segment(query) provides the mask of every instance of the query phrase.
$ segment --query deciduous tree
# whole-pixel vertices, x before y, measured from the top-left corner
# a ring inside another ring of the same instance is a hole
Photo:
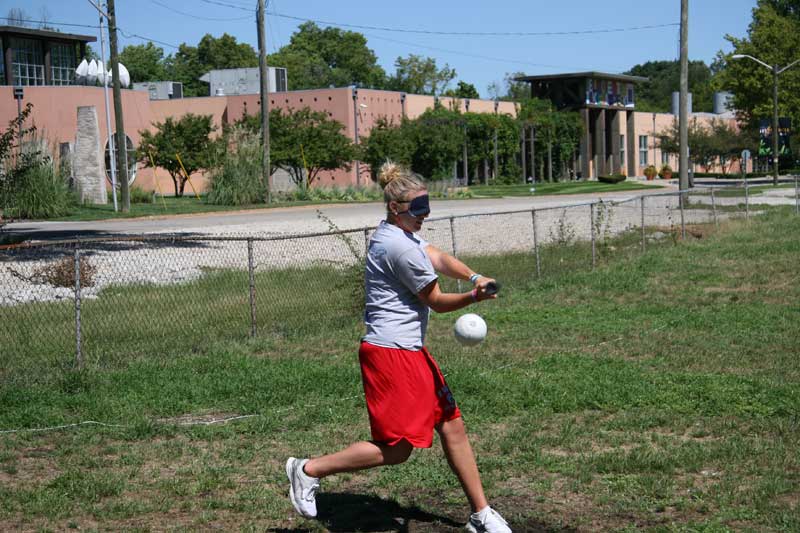
[[[357,150],[351,139],[342,133],[344,126],[339,122],[332,119],[324,112],[313,111],[307,107],[297,110],[274,110],[278,117],[271,112],[271,161],[274,165],[287,171],[297,185],[306,186],[314,180],[322,170],[351,169],[351,162],[357,157]]]
[[[213,142],[210,135],[216,128],[212,125],[212,115],[197,115],[189,113],[177,119],[169,117],[162,123],[154,123],[156,133],[147,130],[139,131],[141,139],[137,155],[139,160],[146,166],[152,166],[151,155],[156,166],[167,170],[173,180],[175,197],[183,196],[185,184],[188,178],[181,168],[181,161],[188,176],[199,170],[209,168],[213,151]]]
[[[406,58],[398,57],[395,62],[396,72],[388,81],[388,89],[416,94],[439,95],[446,89],[448,84],[455,78],[457,72],[446,64],[439,69],[434,58],[418,56],[410,53]]]
[[[155,46],[151,41],[145,44],[139,45],[129,45],[125,47],[119,55],[119,61],[126,66],[130,74],[131,82],[140,82],[166,80],[166,73],[164,56],[164,52],[162,48]]]
[[[269,58],[269,64],[288,68],[290,89],[303,89],[337,87],[355,85],[360,87],[384,88],[386,76],[384,70],[378,65],[375,53],[368,47],[366,37],[359,32],[348,31],[333,27],[321,28],[311,21],[300,25],[297,32],[292,35],[290,42]]]

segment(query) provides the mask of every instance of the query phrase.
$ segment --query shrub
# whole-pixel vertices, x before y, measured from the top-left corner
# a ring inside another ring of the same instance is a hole
[[[654,179],[657,173],[657,171],[654,165],[648,165],[644,170],[644,174],[648,180],[650,180]]]
[[[2,189],[2,199],[4,207],[4,214],[13,218],[49,218],[67,215],[75,201],[73,193],[69,189],[68,182],[58,173],[49,157],[38,154],[25,163],[20,163],[4,177]]]
[[[131,204],[153,203],[154,199],[153,193],[146,191],[140,187],[136,186],[129,187],[129,199]],[[107,191],[108,201],[113,203],[113,192],[110,187]],[[118,200],[120,197],[119,191],[117,194]]]
[[[352,185],[342,189],[335,187],[322,187],[300,188],[287,192],[281,194],[280,199],[287,202],[296,201],[333,201],[356,202],[363,202],[376,200],[384,198],[382,191],[378,186],[358,187]]]
[[[35,269],[29,280],[41,283],[47,283],[53,286],[71,288],[75,286],[75,271],[74,258],[71,256],[66,256],[60,259],[42,266]],[[92,265],[87,257],[83,256],[80,261],[80,281],[81,287],[90,287],[94,285],[94,277],[96,273],[96,267]]]
[[[599,176],[598,179],[599,182],[614,184],[622,182],[626,180],[626,176],[622,174],[613,174],[606,176]]]
[[[218,205],[245,205],[263,202],[266,195],[266,188],[262,180],[262,164],[263,152],[258,134],[241,127],[234,127],[223,140],[221,152],[218,162],[212,170],[209,192],[206,198],[206,203]]]
[[[673,174],[673,170],[672,169],[668,164],[664,164],[659,171],[658,174],[661,179],[671,179]]]

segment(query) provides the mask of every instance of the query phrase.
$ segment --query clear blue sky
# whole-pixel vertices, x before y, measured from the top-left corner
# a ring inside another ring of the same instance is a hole
[[[449,32],[562,32],[627,28],[678,23],[680,19],[680,0],[568,0],[422,1],[388,2],[372,0],[268,0],[268,48],[271,53],[285,44],[301,22],[285,16],[359,26]],[[622,72],[637,64],[652,60],[669,60],[678,58],[679,26],[609,33],[525,36],[489,36],[437,35],[387,31],[382,29],[343,28],[364,33],[380,64],[389,73],[394,73],[394,59],[411,53],[434,57],[439,65],[448,64],[457,71],[457,79],[473,83],[484,97],[491,82],[502,83],[505,73],[520,71],[533,75],[588,70]],[[174,45],[185,43],[195,45],[206,32],[218,36],[225,32],[256,47],[255,0],[116,0],[118,24],[128,35],[135,34]],[[724,35],[745,36],[756,0],[690,0],[689,58],[710,63],[718,50],[730,51]],[[51,23],[97,24],[96,12],[86,0],[0,0],[0,17],[14,7],[22,8],[32,19],[41,20],[44,10]],[[97,29],[62,26],[61,30],[97,36]],[[121,45],[143,43],[141,38],[121,36]],[[175,48],[159,43],[167,54],[176,52]]]

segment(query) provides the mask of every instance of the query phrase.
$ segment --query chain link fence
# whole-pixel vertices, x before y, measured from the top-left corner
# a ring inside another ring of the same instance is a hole
[[[43,366],[108,365],[148,357],[204,350],[213,343],[255,338],[276,344],[302,336],[323,344],[344,328],[360,332],[363,309],[363,263],[373,227],[323,233],[266,237],[246,236],[148,236],[23,244],[0,249],[0,344],[4,359],[14,365],[0,365],[0,379],[10,366],[35,371]],[[731,219],[749,219],[778,204],[793,205],[793,212],[800,214],[800,196],[796,179],[794,189],[785,189],[778,203],[773,196],[752,195],[746,187],[709,188],[642,196],[615,202],[596,201],[560,207],[427,219],[420,236],[512,288],[560,272],[591,269],[610,260],[640,254],[655,246],[675,245],[685,238],[700,237]],[[467,289],[462,283],[443,279],[444,290]]]

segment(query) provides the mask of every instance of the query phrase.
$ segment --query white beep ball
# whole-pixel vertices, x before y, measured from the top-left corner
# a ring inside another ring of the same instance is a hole
[[[486,337],[487,331],[487,327],[486,323],[479,315],[472,313],[468,313],[458,318],[454,326],[454,334],[457,341],[461,344],[467,346],[473,346],[478,344]]]

